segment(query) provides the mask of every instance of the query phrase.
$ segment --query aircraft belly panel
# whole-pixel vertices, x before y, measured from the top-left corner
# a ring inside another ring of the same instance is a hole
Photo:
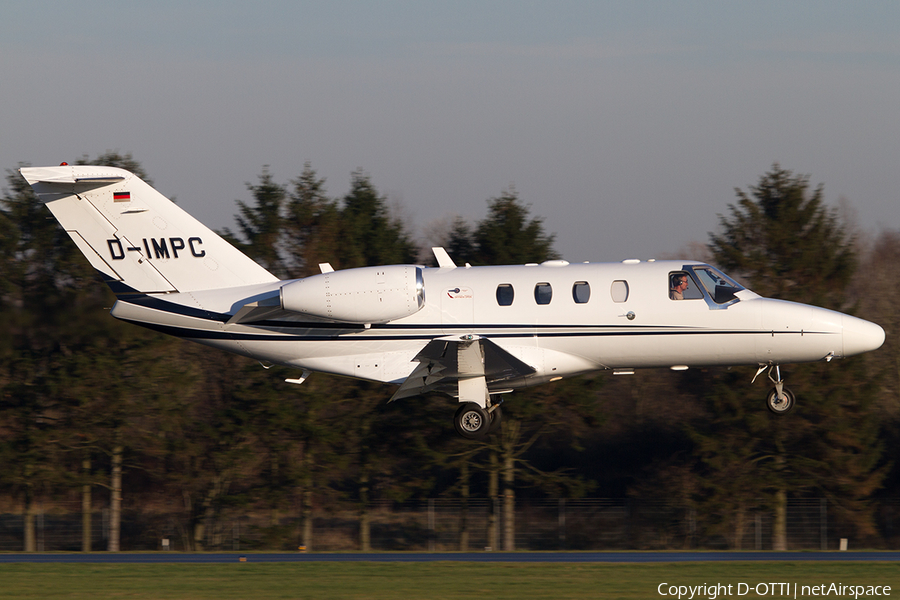
[[[354,376],[358,378],[382,382],[400,383],[408,377],[416,365],[412,362],[410,352],[385,352],[381,353],[355,355],[353,362],[354,368]]]
[[[406,340],[389,343],[382,341],[350,340],[345,339],[325,341],[318,340],[286,339],[282,341],[245,341],[241,344],[251,350],[256,358],[287,366],[381,382],[398,382],[406,378],[416,366],[413,359],[422,346],[424,342]]]
[[[417,365],[411,359],[415,352],[393,352],[389,353],[365,353],[350,355],[321,356],[298,358],[283,362],[285,365],[314,371],[386,383],[400,383],[410,375]]]

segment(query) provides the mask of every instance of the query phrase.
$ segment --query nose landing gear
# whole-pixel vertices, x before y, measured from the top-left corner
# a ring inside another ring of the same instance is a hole
[[[795,405],[795,395],[788,389],[782,387],[782,382],[778,382],[775,387],[769,393],[766,400],[769,411],[775,414],[782,415],[791,411]],[[781,392],[777,389],[781,386]]]
[[[775,385],[767,395],[766,404],[770,412],[780,415],[786,414],[794,408],[796,399],[794,394],[788,389],[784,387],[784,381],[781,376],[780,371],[780,367],[777,365],[761,365],[753,381],[764,371],[768,369],[768,378]],[[775,376],[773,379],[772,372],[774,368]]]

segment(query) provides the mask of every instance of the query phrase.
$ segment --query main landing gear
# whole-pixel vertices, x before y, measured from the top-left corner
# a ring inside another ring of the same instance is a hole
[[[796,399],[794,394],[788,389],[784,387],[784,382],[781,376],[779,365],[761,365],[753,381],[764,371],[768,369],[768,378],[775,385],[768,394],[766,401],[767,407],[772,413],[780,415],[786,414],[794,408]],[[773,379],[772,372],[774,368],[775,376]]]
[[[480,440],[499,429],[502,419],[502,413],[499,401],[484,409],[475,402],[463,402],[456,412],[454,419],[454,425],[458,434],[467,439]]]

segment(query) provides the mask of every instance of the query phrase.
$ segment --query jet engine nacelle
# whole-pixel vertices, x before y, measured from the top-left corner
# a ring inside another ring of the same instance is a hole
[[[289,283],[281,287],[280,296],[283,309],[337,322],[360,324],[384,323],[414,314],[424,306],[424,282],[421,268],[408,265],[366,267],[323,273]]]

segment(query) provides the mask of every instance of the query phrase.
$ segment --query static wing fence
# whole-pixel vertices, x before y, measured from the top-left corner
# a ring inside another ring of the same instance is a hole
[[[431,499],[407,502],[374,502],[363,511],[354,505],[315,510],[306,536],[300,516],[273,516],[270,511],[222,509],[199,526],[182,512],[124,509],[121,519],[121,550],[205,550],[214,551],[297,550],[308,539],[309,551],[360,551],[363,529],[368,522],[369,549],[376,551],[492,551],[733,549],[738,550],[773,550],[773,514],[770,508],[748,508],[740,517],[707,513],[660,499],[517,499],[514,514],[505,514],[502,499]],[[824,499],[796,499],[788,502],[786,518],[787,550],[838,550],[841,538],[850,537],[850,547],[860,547],[836,509]],[[35,551],[78,551],[82,549],[82,517],[76,503],[40,504],[32,513]],[[900,499],[881,502],[876,547],[893,548],[900,546]],[[0,552],[25,550],[25,517],[19,512],[0,513]],[[106,551],[110,534],[109,511],[101,508],[91,514],[92,551]],[[865,547],[874,547],[870,537]]]

